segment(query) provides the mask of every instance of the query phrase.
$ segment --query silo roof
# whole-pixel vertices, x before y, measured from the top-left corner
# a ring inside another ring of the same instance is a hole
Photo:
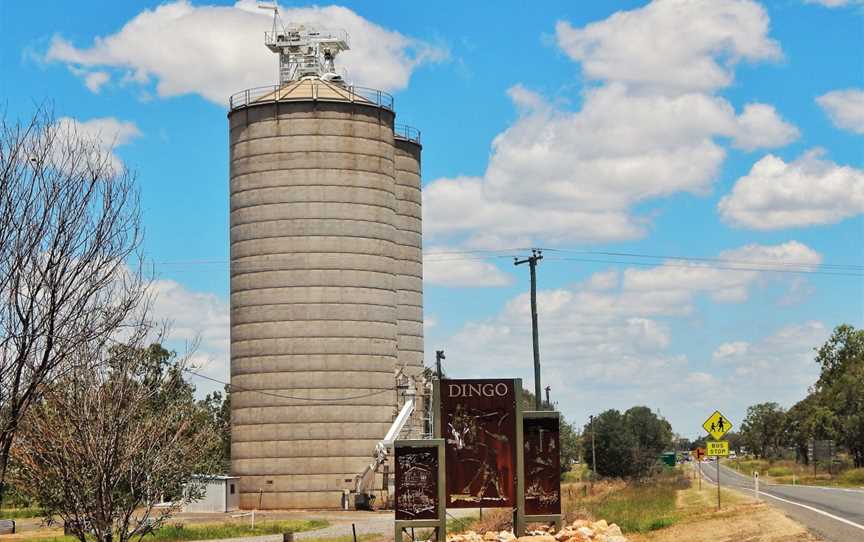
[[[316,78],[308,78],[287,83],[281,86],[255,88],[235,94],[231,97],[230,104],[232,110],[242,107],[264,103],[290,101],[330,101],[359,103],[393,110],[393,99],[391,95],[379,90],[351,85],[345,85]]]

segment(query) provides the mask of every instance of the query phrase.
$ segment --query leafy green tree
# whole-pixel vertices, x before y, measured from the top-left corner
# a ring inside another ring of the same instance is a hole
[[[647,407],[643,406],[630,407],[624,414],[625,423],[635,438],[636,446],[633,451],[634,459],[634,470],[637,475],[642,475],[648,472],[657,462],[658,455],[664,451],[673,450],[671,426],[667,420],[660,418]]]
[[[657,464],[661,453],[672,449],[672,430],[668,422],[654,414],[648,407],[638,406],[630,409],[623,414],[616,410],[607,410],[594,419],[593,427],[589,424],[584,429],[585,446],[583,446],[583,457],[590,466],[592,460],[591,439],[593,433],[597,461],[596,472],[602,476],[623,477],[640,477],[648,475]]]
[[[704,449],[708,440],[710,437],[703,435],[693,440],[691,444],[692,445],[691,449],[702,448]]]
[[[796,404],[786,413],[784,443],[795,448],[797,458],[806,465],[810,462],[809,447],[814,439],[835,439],[836,416],[832,411],[821,403],[817,394],[812,393]]]
[[[864,330],[857,330],[852,326],[844,324],[836,327],[828,341],[818,349],[816,359],[821,366],[821,374],[813,389],[819,404],[831,413],[832,417],[824,416],[837,440],[849,450],[856,467],[864,467],[864,392],[861,387],[864,382]]]
[[[568,471],[581,455],[582,449],[582,441],[577,429],[562,416],[560,427],[560,461],[562,476]]]
[[[723,439],[729,442],[729,448],[737,454],[739,454],[743,445],[743,440],[739,432],[729,431],[724,435]]]
[[[224,472],[230,471],[231,447],[231,420],[230,416],[231,408],[231,394],[229,385],[225,385],[224,389],[224,393],[215,391],[205,397],[199,404],[204,411],[208,422],[217,434],[221,444],[218,450],[218,457],[214,459],[217,464],[221,464]]]
[[[82,360],[53,385],[44,390],[43,400],[29,411],[14,450],[16,485],[33,497],[43,510],[47,521],[59,515],[81,542],[128,542],[142,539],[176,512],[184,501],[201,497],[201,484],[192,481],[192,475],[215,473],[219,467],[204,464],[219,443],[210,427],[203,423],[202,410],[189,393],[191,387],[180,379],[185,361],[157,346],[113,348],[108,353],[99,345],[72,353]],[[173,504],[167,507],[157,507],[162,495],[171,497]],[[92,367],[82,361],[98,361]]]
[[[778,452],[783,440],[785,425],[785,412],[776,402],[767,402],[748,407],[745,419],[741,427],[741,435],[743,442],[750,451],[760,458],[765,458]]]
[[[582,433],[586,435],[586,445],[583,449],[583,457],[585,461],[598,475],[614,477],[630,477],[634,472],[634,460],[633,451],[637,445],[636,437],[631,433],[623,415],[618,410],[610,409],[595,417],[592,424],[587,425]],[[596,455],[597,465],[592,465],[592,459]],[[592,456],[592,437],[594,452]]]

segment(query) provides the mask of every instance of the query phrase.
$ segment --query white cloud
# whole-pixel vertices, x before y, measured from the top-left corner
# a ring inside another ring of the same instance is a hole
[[[732,67],[741,60],[757,61],[779,59],[782,55],[779,44],[768,37],[769,19],[764,9],[757,3],[747,0],[718,1],[714,0],[656,0],[643,8],[616,13],[606,20],[590,24],[583,28],[575,28],[567,22],[557,22],[556,33],[558,44],[569,57],[582,63],[584,73],[591,79],[622,82],[648,90],[668,92],[709,91],[728,86],[734,79]]]
[[[737,128],[732,134],[734,146],[750,151],[761,148],[781,147],[797,139],[799,135],[798,129],[782,120],[773,107],[765,104],[748,104],[741,115],[736,119]]]
[[[755,163],[748,174],[737,181],[730,194],[722,198],[718,205],[719,211],[724,220],[735,226],[766,230],[836,223],[842,220],[864,212],[864,171],[848,166],[841,166],[822,158],[823,151],[815,148],[789,163],[776,156],[769,154]]]
[[[837,127],[859,134],[864,134],[864,90],[858,89],[834,90],[816,98],[817,102],[828,115],[832,121]]]
[[[173,280],[163,279],[154,282],[150,288],[154,296],[152,310],[153,319],[170,323],[170,340],[174,342],[182,342],[189,346],[194,340],[200,340],[200,347],[193,357],[193,363],[199,367],[199,372],[220,381],[227,382],[229,378],[229,349],[230,339],[229,308],[227,302],[213,293],[193,291]],[[220,389],[221,385],[206,381],[195,381],[196,387],[203,390]]]
[[[122,121],[112,117],[96,118],[84,121],[68,117],[59,117],[56,123],[58,136],[68,140],[79,138],[86,141],[95,143],[95,150],[98,155],[93,157],[96,161],[103,156],[108,156],[115,170],[122,168],[122,162],[112,151],[117,147],[125,145],[142,135],[136,124],[130,121]]]
[[[646,231],[647,219],[632,216],[630,208],[641,202],[681,192],[707,194],[727,153],[716,139],[729,138],[735,146],[751,149],[784,145],[797,136],[797,129],[780,119],[771,105],[749,104],[739,116],[723,98],[694,93],[673,96],[632,94],[621,84],[612,84],[585,92],[583,108],[575,113],[556,110],[535,94],[517,85],[508,92],[523,115],[492,142],[492,154],[484,176],[434,180],[424,188],[424,224],[427,234],[440,237],[468,235],[467,245],[484,247],[517,246],[574,241],[614,241],[641,237]]]
[[[723,363],[729,360],[737,360],[743,357],[747,352],[750,346],[750,343],[743,341],[735,341],[733,342],[723,343],[716,349],[712,355],[713,362]]]
[[[737,385],[736,374],[723,375],[740,367],[735,357],[755,352],[766,356],[772,346],[778,351],[776,358],[801,350],[801,345],[818,346],[820,339],[804,327],[799,338],[793,328],[778,334],[776,339],[751,346],[741,340],[717,347],[715,359],[725,358],[723,365],[698,367],[689,359],[673,351],[672,317],[688,317],[698,296],[708,296],[722,303],[740,303],[746,300],[750,289],[780,279],[775,273],[721,270],[722,264],[699,265],[691,269],[678,268],[685,262],[669,261],[650,269],[604,270],[571,287],[538,291],[541,356],[544,384],[552,384],[552,394],[568,417],[578,417],[609,408],[626,408],[640,403],[662,408],[667,413],[684,402],[694,407],[703,405],[713,396]],[[448,373],[456,377],[480,377],[494,373],[523,378],[523,386],[532,389],[530,296],[525,292],[509,300],[500,312],[484,320],[470,321],[449,338],[442,337],[434,344],[447,346]],[[787,262],[818,264],[822,257],[804,245],[794,242],[771,246],[749,245],[718,254],[718,259],[730,261]],[[735,397],[742,410],[759,396]],[[673,424],[688,419],[690,413],[672,412]],[[737,296],[723,296],[724,290],[737,290]],[[800,375],[789,385],[798,390]]]
[[[719,253],[717,262],[698,263],[670,260],[659,266],[645,269],[629,268],[622,273],[620,302],[634,311],[644,314],[684,315],[692,312],[695,296],[706,293],[714,302],[729,303],[740,303],[748,300],[750,288],[764,279],[774,278],[770,272],[764,270],[795,264],[794,270],[813,270],[823,260],[819,253],[796,240],[778,245],[764,245],[752,244]]]
[[[83,121],[68,117],[60,117],[57,123],[61,128],[72,130],[85,137],[97,140],[107,148],[124,145],[141,136],[141,132],[134,122],[119,120],[113,117],[104,117]]]
[[[797,400],[803,398],[803,391],[817,379],[820,367],[814,361],[815,349],[827,340],[830,332],[823,323],[816,321],[809,321],[799,324],[793,324],[782,327],[771,334],[754,342],[736,341],[721,344],[713,354],[713,362],[717,365],[731,368],[734,376],[750,386],[763,385],[777,387],[777,375],[782,374],[789,387],[802,391],[800,395],[790,395]]]
[[[230,7],[206,5],[194,6],[186,0],[179,0],[139,13],[114,34],[96,37],[90,47],[78,47],[56,34],[46,55],[48,61],[60,61],[78,69],[111,69],[123,74],[120,78],[128,83],[144,84],[155,78],[157,93],[161,98],[196,92],[214,103],[225,104],[230,94],[252,87],[275,84],[277,58],[263,45],[263,34],[270,26],[270,13],[257,9],[254,0],[243,0]],[[320,28],[344,29],[349,32],[351,49],[339,56],[339,65],[348,69],[349,81],[386,90],[398,90],[406,87],[412,73],[420,64],[441,60],[448,54],[439,48],[374,24],[347,8],[336,6],[316,7],[280,9],[283,21],[312,24]]]
[[[110,80],[110,76],[108,73],[100,71],[88,72],[84,77],[85,85],[91,92],[98,94],[100,91],[102,86]]]
[[[505,286],[513,283],[513,277],[476,255],[455,252],[444,247],[430,247],[427,253],[424,253],[423,264],[424,283],[428,284],[455,287],[488,287]]]
[[[666,316],[684,316],[692,313],[695,296],[706,295],[721,303],[741,303],[747,300],[749,291],[755,285],[776,279],[769,271],[734,271],[722,268],[726,262],[736,262],[739,266],[746,262],[758,263],[764,266],[776,266],[787,263],[816,267],[822,260],[821,255],[801,243],[791,241],[780,245],[749,245],[720,253],[716,262],[699,264],[670,260],[658,266],[646,269],[628,268],[621,272],[610,270],[597,273],[571,288],[538,291],[538,299],[544,352],[558,352],[556,345],[561,347],[562,364],[567,358],[566,352],[582,351],[600,364],[611,352],[635,356],[640,353],[664,351],[670,344],[669,331],[659,318]],[[469,322],[453,339],[464,348],[470,348],[472,354],[463,359],[473,359],[478,350],[490,349],[490,353],[480,356],[493,365],[524,347],[522,340],[525,333],[530,335],[531,315],[528,293],[513,297],[498,315],[480,322]],[[735,291],[737,295],[728,295],[728,291]]]
[[[805,0],[805,3],[812,4],[818,4],[830,8],[835,8],[856,5],[864,4],[864,0]]]
[[[586,75],[602,84],[586,87],[578,112],[566,111],[518,83],[507,91],[520,117],[493,140],[488,166],[482,176],[443,178],[428,183],[424,191],[424,224],[427,234],[452,245],[486,248],[562,244],[568,242],[609,242],[643,237],[650,228],[650,217],[634,215],[633,208],[642,203],[680,193],[708,195],[727,155],[725,144],[747,151],[784,146],[799,137],[798,129],[783,119],[771,104],[745,103],[739,112],[727,99],[712,94],[732,82],[734,65],[741,60],[773,60],[781,57],[780,47],[767,36],[769,21],[764,9],[752,1],[658,0],[641,9],[616,13],[605,20],[578,29],[566,22],[557,23],[558,45],[573,59],[581,63]]]

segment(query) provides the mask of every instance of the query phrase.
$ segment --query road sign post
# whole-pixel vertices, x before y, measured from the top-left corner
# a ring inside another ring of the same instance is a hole
[[[699,489],[701,492],[702,486],[702,472],[701,463],[705,456],[705,448],[698,447],[695,451],[696,460],[699,474],[698,473],[699,483]]]
[[[706,442],[706,454],[715,458],[716,466],[717,498],[717,502],[718,512],[721,508],[721,492],[720,469],[720,456],[729,456],[729,449],[728,442],[719,440],[732,428],[732,423],[721,413],[717,410],[703,423],[703,427],[708,434],[714,439],[714,442]]]
[[[720,462],[719,457],[715,457],[716,468],[717,484],[717,507],[718,511],[721,510],[721,500],[720,477]]]

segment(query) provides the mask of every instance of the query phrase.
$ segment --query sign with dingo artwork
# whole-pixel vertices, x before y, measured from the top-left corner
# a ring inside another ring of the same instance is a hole
[[[525,514],[530,515],[548,515],[561,513],[560,468],[560,449],[559,416],[557,412],[525,412],[523,420],[524,470],[525,474]]]
[[[514,507],[516,500],[515,486],[517,465],[516,456],[517,434],[516,429],[517,417],[516,410],[517,390],[513,379],[443,379],[440,384],[440,398],[441,434],[445,441],[447,508],[469,508]]]
[[[396,478],[395,507],[395,519],[400,520],[434,519],[438,517],[438,473],[439,465],[437,448],[431,447],[400,446],[395,448],[395,472]]]

